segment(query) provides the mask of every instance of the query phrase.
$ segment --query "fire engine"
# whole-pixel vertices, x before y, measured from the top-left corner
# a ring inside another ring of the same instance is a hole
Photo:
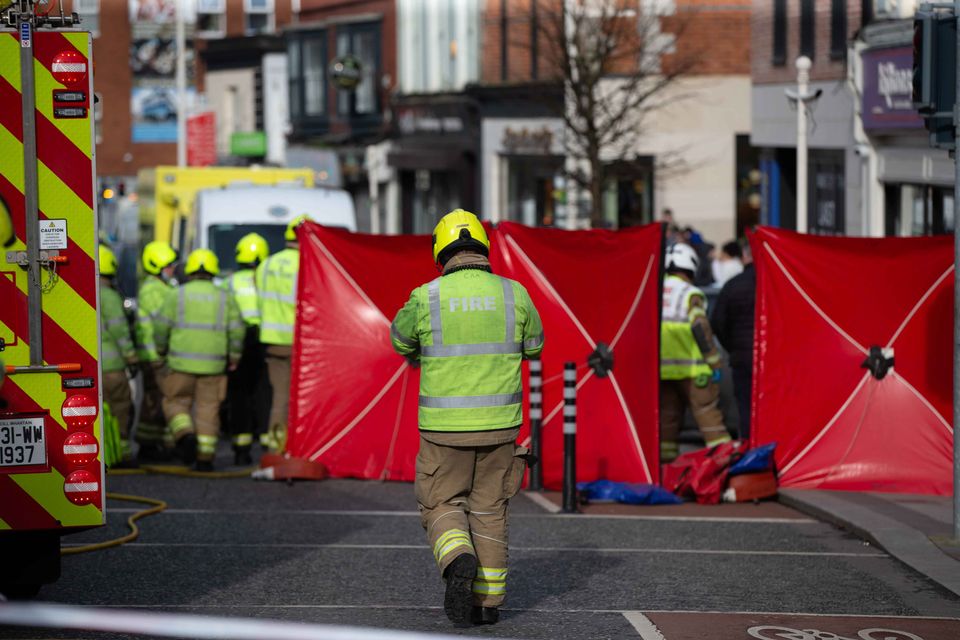
[[[9,597],[29,597],[60,576],[60,536],[103,525],[105,500],[101,416],[97,214],[95,193],[92,35],[77,29],[78,15],[62,13],[62,2],[15,0],[0,12],[0,206],[0,359],[3,363],[0,384],[0,592]]]

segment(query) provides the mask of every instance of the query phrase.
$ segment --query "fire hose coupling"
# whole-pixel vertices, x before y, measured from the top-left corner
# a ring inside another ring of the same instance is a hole
[[[860,367],[867,369],[878,380],[882,380],[894,366],[894,350],[891,348],[882,348],[878,346],[871,346],[867,358],[861,363]]]
[[[67,262],[67,256],[63,255],[57,250],[40,250],[37,261],[45,268],[50,268],[56,264],[61,264]],[[21,267],[26,268],[29,264],[28,251],[8,251],[6,254],[6,260],[7,264],[15,264]]]

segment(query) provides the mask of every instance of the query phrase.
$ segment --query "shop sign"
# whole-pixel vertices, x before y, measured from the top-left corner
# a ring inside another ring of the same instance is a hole
[[[526,128],[514,129],[507,127],[504,131],[501,144],[504,153],[510,154],[545,155],[551,154],[553,143],[554,133],[547,127],[531,130]]]
[[[353,55],[348,54],[334,59],[330,66],[330,72],[331,78],[335,86],[339,89],[349,91],[354,90],[361,81],[363,71],[361,62]]]
[[[263,157],[266,153],[267,144],[265,132],[261,131],[253,132],[236,132],[231,135],[230,144],[230,150],[232,155],[244,157]]]
[[[462,117],[455,115],[446,115],[419,108],[400,108],[398,118],[398,125],[401,133],[405,135],[428,134],[461,134],[464,129],[464,123]]]
[[[911,129],[923,127],[923,122],[912,105],[912,75],[913,55],[911,47],[900,47],[868,51],[863,54],[863,72],[864,82],[862,102],[862,111],[863,125],[865,129]]]

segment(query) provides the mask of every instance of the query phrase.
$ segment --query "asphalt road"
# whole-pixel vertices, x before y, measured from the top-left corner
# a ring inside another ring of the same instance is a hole
[[[581,515],[556,515],[523,493],[512,501],[509,597],[500,623],[492,627],[453,629],[442,612],[442,585],[421,531],[410,484],[341,480],[293,484],[151,476],[110,477],[107,490],[160,498],[170,503],[168,511],[141,521],[142,533],[138,541],[115,549],[64,557],[61,581],[42,590],[42,601],[183,613],[351,625],[466,635],[521,638],[789,638],[807,640],[821,638],[954,640],[960,637],[960,600],[866,543],[776,504],[700,507],[593,509]],[[107,527],[65,538],[70,546],[125,534],[124,521],[138,506],[110,501]],[[130,637],[72,631],[0,628],[0,638],[85,638]],[[914,635],[870,635],[879,627]],[[810,631],[807,635],[783,635],[783,628]]]

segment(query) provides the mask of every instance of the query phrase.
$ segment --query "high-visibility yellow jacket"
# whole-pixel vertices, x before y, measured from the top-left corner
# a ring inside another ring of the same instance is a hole
[[[255,326],[260,324],[260,315],[257,292],[255,282],[255,269],[250,268],[239,270],[230,275],[226,282],[226,287],[233,298],[239,310],[242,320],[249,326]]]
[[[154,339],[154,322],[167,296],[175,288],[154,275],[147,275],[139,287],[136,329],[136,336],[138,355],[141,361],[148,362],[159,360]]]
[[[296,295],[299,266],[299,250],[289,247],[268,257],[256,270],[255,281],[260,319],[260,340],[263,344],[289,346],[293,344],[297,300]]]
[[[158,353],[166,355],[168,366],[175,371],[200,375],[223,374],[229,362],[239,362],[245,329],[236,305],[229,293],[206,279],[196,279],[178,287],[168,295],[154,324],[155,337]]]
[[[123,301],[118,291],[112,287],[101,282],[100,289],[101,357],[101,364],[103,372],[111,372],[122,371],[128,363],[136,360],[136,353],[130,333],[128,321],[123,309]]]
[[[525,288],[517,282],[479,270],[469,269],[450,273],[415,289],[392,323],[391,336],[394,349],[402,355],[419,358],[421,363],[419,410],[420,430],[454,432],[488,431],[516,427],[522,422],[521,359],[540,356],[544,342],[541,320]]]
[[[664,380],[675,380],[693,378],[704,375],[710,376],[712,371],[694,337],[692,330],[692,323],[701,317],[705,317],[707,306],[705,295],[698,288],[681,278],[673,275],[669,275],[664,279],[662,305],[660,361],[660,377]],[[691,301],[698,296],[702,302],[697,305],[691,305]]]

